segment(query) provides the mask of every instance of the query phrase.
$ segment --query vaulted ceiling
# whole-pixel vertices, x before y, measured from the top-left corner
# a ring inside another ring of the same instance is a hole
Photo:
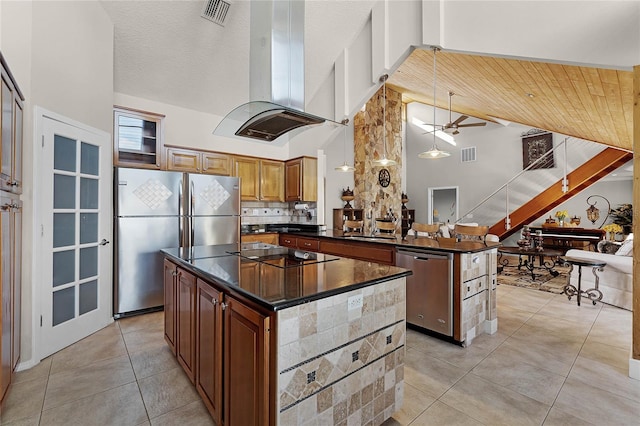
[[[453,92],[452,111],[490,121],[504,120],[629,150],[632,150],[633,110],[633,73],[628,71],[464,54],[438,50],[436,54],[436,106],[447,110],[449,101],[448,92]],[[433,106],[434,50],[416,49],[388,80],[390,86],[402,93],[404,102],[416,101]]]

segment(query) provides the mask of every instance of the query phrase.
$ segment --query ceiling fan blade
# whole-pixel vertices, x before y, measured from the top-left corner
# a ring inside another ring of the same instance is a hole
[[[457,129],[451,134],[456,135],[460,133]]]
[[[479,123],[476,123],[462,124],[457,127],[476,127],[485,126],[486,124],[486,122],[477,122]]]
[[[461,122],[468,118],[468,116],[464,115],[462,115],[456,119],[453,123],[450,123],[452,126],[453,127],[457,126]]]

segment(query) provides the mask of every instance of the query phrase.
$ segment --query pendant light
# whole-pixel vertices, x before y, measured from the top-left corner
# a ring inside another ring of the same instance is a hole
[[[345,172],[350,172],[355,171],[355,167],[350,165],[347,163],[346,146],[346,138],[347,140],[346,132],[347,126],[349,122],[349,118],[346,118],[340,123],[344,125],[343,131],[343,135],[344,157],[344,161],[343,165],[336,167],[335,168],[336,171]]]
[[[435,128],[434,126],[433,136],[433,145],[431,149],[422,153],[418,154],[418,157],[424,159],[436,159],[448,157],[451,155],[449,152],[438,149],[436,142],[436,135]],[[433,121],[435,127],[436,121],[436,80],[436,52],[441,49],[434,46],[432,47],[433,53],[433,94],[434,92],[433,101]]]
[[[386,87],[386,81],[388,78],[388,74],[386,74],[382,76],[381,75],[380,80],[383,84],[383,157],[377,160],[373,160],[373,164],[377,166],[391,166],[396,165],[396,161],[391,159],[387,158],[386,143]]]

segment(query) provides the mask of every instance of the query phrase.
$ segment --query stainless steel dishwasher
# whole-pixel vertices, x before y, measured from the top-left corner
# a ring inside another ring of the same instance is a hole
[[[407,276],[406,287],[406,302],[407,323],[448,336],[453,336],[453,254],[447,253],[398,248],[396,252],[396,265],[413,271],[413,275]]]

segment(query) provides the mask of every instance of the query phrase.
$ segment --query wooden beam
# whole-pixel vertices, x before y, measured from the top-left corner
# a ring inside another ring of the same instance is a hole
[[[633,311],[632,328],[632,359],[640,362],[640,244],[633,243],[633,300],[632,307]],[[633,142],[634,152],[640,149],[640,66],[635,66],[633,73],[633,87],[634,91],[633,100]],[[636,156],[633,161],[634,165],[633,178],[633,203],[634,207],[633,220],[633,228],[634,234],[639,235],[640,229],[640,215],[638,210],[640,207],[640,186],[638,185],[640,176],[640,159]]]
[[[489,233],[497,235],[503,239],[515,233],[525,224],[529,223],[551,209],[561,204],[633,158],[632,153],[613,148],[607,148],[567,175],[570,187],[567,193],[562,192],[562,179],[558,181],[541,193],[510,214],[511,228],[507,231],[504,219],[491,227]]]

